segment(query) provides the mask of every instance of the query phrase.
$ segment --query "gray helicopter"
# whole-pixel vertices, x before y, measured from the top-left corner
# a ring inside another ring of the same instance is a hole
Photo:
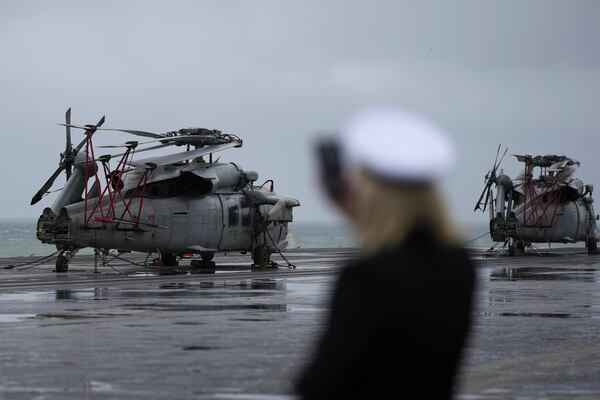
[[[213,161],[213,154],[232,148],[242,147],[242,141],[238,136],[201,128],[191,128],[159,134],[146,131],[102,128],[104,117],[95,125],[72,125],[70,107],[66,114],[66,135],[66,147],[60,158],[59,166],[32,199],[31,204],[39,202],[62,172],[66,172],[66,183],[51,207],[45,208],[37,223],[37,238],[44,243],[55,244],[59,253],[56,263],[56,272],[67,272],[70,259],[82,248],[91,247],[105,256],[110,249],[159,254],[158,264],[174,266],[183,254],[198,254],[202,260],[192,260],[192,267],[214,267],[213,259],[215,252],[249,252],[255,266],[275,265],[269,260],[272,253],[285,250],[288,224],[293,220],[292,209],[300,205],[297,199],[280,196],[273,191],[273,180],[257,185],[258,172],[244,170],[238,164]],[[122,148],[121,153],[96,156],[92,138],[97,131],[119,131],[146,138],[143,142],[129,141],[122,145],[98,146],[105,148]],[[170,146],[185,146],[186,150],[171,154],[135,160],[135,154]],[[71,142],[71,128],[84,130],[85,138],[74,148]]]
[[[569,157],[554,155],[535,156],[525,155],[515,155],[518,161],[524,163],[524,170],[513,180],[501,171],[497,174],[499,166],[507,152],[507,148],[499,161],[500,145],[492,169],[485,175],[485,187],[473,211],[481,210],[484,212],[489,206],[490,234],[493,241],[506,243],[509,254],[514,255],[516,250],[522,252],[533,243],[568,243],[585,242],[589,255],[598,253],[597,243],[599,239],[596,222],[599,218],[593,210],[593,185],[585,184],[574,176],[581,163]],[[495,197],[492,191],[492,183],[496,188]],[[539,175],[534,176],[534,171],[539,171]]]

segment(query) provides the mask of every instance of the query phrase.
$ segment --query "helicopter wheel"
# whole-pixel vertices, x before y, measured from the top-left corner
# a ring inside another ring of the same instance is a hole
[[[252,257],[254,265],[260,266],[264,266],[270,263],[270,257],[271,253],[268,250],[264,245],[258,245],[252,252]]]
[[[595,240],[590,238],[586,240],[586,246],[588,250],[588,255],[594,255],[599,254],[597,243]]]
[[[164,254],[161,256],[161,260],[165,266],[178,266],[178,263],[175,254]]]
[[[214,252],[200,252],[201,260],[192,260],[190,264],[192,268],[202,271],[201,273],[214,273],[216,265],[212,260],[214,257]]]
[[[66,256],[62,255],[59,255],[56,260],[55,269],[56,273],[63,273],[68,271],[68,268],[69,260]]]
[[[515,245],[512,243],[508,245],[508,255],[512,257],[513,256],[515,255]]]
[[[214,252],[201,252],[200,255],[203,261],[209,262],[213,260],[214,256]]]

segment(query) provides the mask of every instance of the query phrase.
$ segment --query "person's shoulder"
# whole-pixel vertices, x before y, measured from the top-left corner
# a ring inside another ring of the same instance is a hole
[[[339,279],[340,284],[353,285],[358,285],[362,287],[378,287],[392,280],[401,273],[403,269],[402,265],[406,258],[402,256],[402,251],[396,248],[376,252],[363,254],[343,268],[342,272]]]
[[[457,245],[447,245],[424,238],[417,240],[413,237],[393,247],[360,257],[346,268],[344,273],[350,279],[364,279],[389,280],[396,276],[403,279],[407,279],[414,274],[416,279],[423,274],[427,274],[443,270],[472,275],[474,270],[474,265],[471,257],[467,250]]]

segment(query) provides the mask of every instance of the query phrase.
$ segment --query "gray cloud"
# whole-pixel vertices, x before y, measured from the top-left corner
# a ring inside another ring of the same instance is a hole
[[[61,121],[65,109],[72,105],[75,121],[90,123],[106,113],[108,126],[161,131],[190,126],[203,126],[236,133],[245,139],[244,149],[227,152],[223,156],[276,181],[278,191],[302,199],[303,206],[296,213],[298,219],[334,219],[314,184],[310,144],[317,131],[338,128],[353,109],[374,102],[389,102],[406,105],[435,118],[455,136],[461,153],[461,162],[445,186],[450,204],[458,220],[485,219],[470,212],[499,141],[508,145],[514,153],[566,153],[582,161],[581,178],[599,186],[597,110],[600,103],[600,48],[597,44],[600,5],[593,1],[563,2],[541,1],[480,2],[364,2],[256,1],[158,2],[124,1],[100,2],[4,2],[0,4],[0,117],[3,143],[0,161],[2,187],[9,188],[1,198],[1,216],[35,216],[43,207],[28,207],[30,198],[54,168],[64,144],[64,131],[53,123]],[[95,140],[107,144],[125,139],[118,134],[101,136]],[[505,163],[508,172],[516,173],[517,163],[508,158]]]

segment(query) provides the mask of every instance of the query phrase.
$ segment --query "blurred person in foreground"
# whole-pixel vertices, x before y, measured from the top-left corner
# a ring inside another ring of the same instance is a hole
[[[341,143],[337,146],[332,142],[321,144],[320,150],[325,188],[332,199],[348,216],[357,229],[363,250],[358,260],[343,268],[333,295],[330,314],[316,353],[297,383],[297,390],[304,399],[362,398],[450,399],[464,343],[469,330],[475,277],[473,266],[445,212],[443,202],[437,192],[437,183],[450,171],[455,158],[453,146],[444,132],[434,124],[419,116],[400,109],[379,107],[361,112],[354,116],[343,131]]]

